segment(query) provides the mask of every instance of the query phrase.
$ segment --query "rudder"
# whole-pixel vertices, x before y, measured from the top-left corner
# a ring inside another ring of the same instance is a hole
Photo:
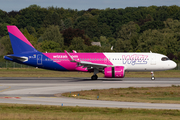
[[[7,26],[8,31],[11,43],[13,50],[13,52],[14,54],[18,54],[30,52],[37,52],[37,51],[33,46],[22,33],[17,27],[13,25],[8,25],[10,26]]]

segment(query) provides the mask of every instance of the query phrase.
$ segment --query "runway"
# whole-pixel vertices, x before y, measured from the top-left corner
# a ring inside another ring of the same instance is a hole
[[[180,104],[169,104],[149,103],[145,103],[123,102],[109,101],[91,100],[77,99],[61,97],[56,97],[53,95],[66,92],[80,91],[82,90],[101,89],[116,88],[139,87],[160,87],[176,85],[180,85],[180,79],[178,78],[156,78],[156,80],[151,82],[150,78],[133,78],[113,79],[109,79],[101,78],[98,80],[91,80],[88,78],[0,78],[0,103],[7,103],[30,104],[52,105],[67,106],[77,106],[100,107],[106,107],[129,108],[135,108],[158,109],[180,109]]]

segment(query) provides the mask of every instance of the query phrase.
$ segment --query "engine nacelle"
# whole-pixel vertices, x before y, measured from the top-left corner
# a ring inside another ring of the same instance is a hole
[[[116,66],[114,67],[106,67],[104,70],[104,74],[106,78],[123,78],[125,74],[124,70],[124,66]]]

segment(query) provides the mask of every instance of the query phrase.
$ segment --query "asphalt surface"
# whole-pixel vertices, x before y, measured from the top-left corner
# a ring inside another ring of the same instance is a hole
[[[114,79],[110,79],[100,78],[97,80],[91,80],[88,78],[0,78],[0,103],[7,103],[30,104],[52,105],[69,106],[77,106],[100,107],[107,107],[130,108],[135,108],[158,109],[180,109],[180,104],[168,104],[150,103],[146,103],[124,102],[108,101],[92,100],[76,99],[70,98],[60,97],[56,97],[53,95],[66,92],[80,91],[82,90],[101,89],[116,88],[139,87],[160,87],[176,85],[180,85],[180,78],[158,78],[157,77],[155,81],[153,81],[149,78],[132,78]]]

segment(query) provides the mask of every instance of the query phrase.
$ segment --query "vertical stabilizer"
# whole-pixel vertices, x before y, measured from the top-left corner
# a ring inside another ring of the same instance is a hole
[[[37,52],[37,51],[27,39],[17,27],[13,25],[9,25],[11,26],[7,26],[8,31],[11,43],[13,49],[13,53],[16,54],[26,53],[31,52]]]

